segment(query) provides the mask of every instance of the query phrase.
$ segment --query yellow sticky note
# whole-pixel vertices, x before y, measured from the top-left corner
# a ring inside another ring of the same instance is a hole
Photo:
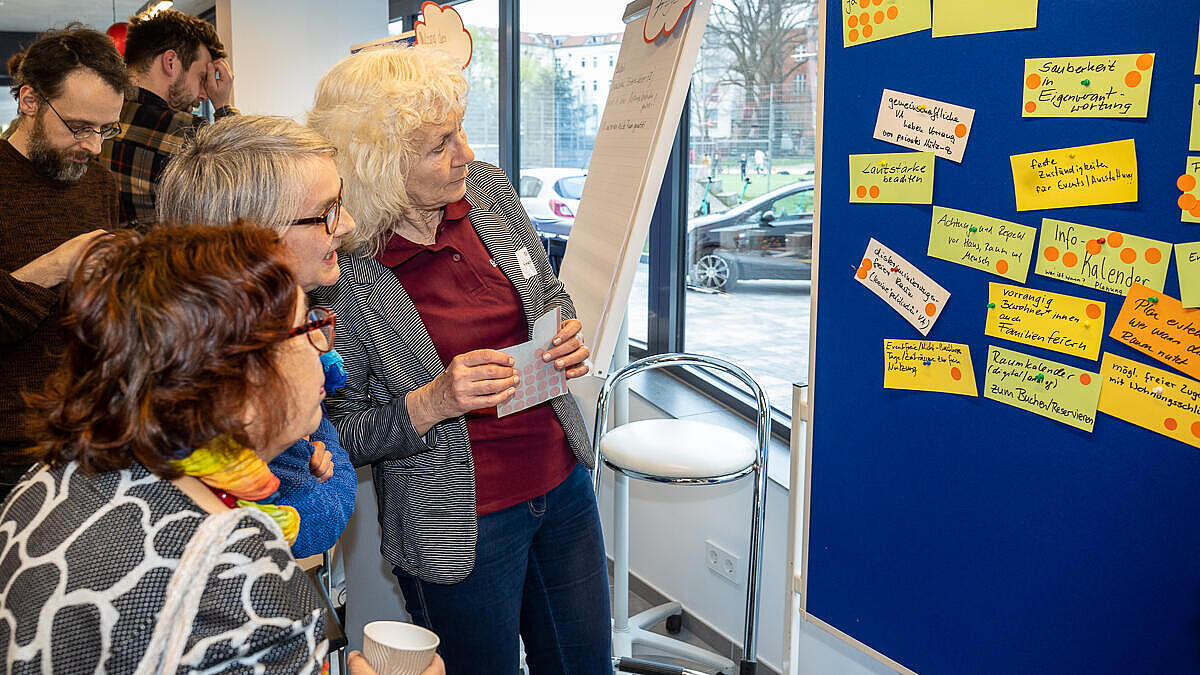
[[[1134,140],[1126,140],[1014,155],[1010,159],[1018,211],[1133,202],[1138,198],[1138,174]]]
[[[1149,96],[1155,57],[1153,53],[1026,59],[1023,83],[1023,117],[1142,118],[1147,117]]]
[[[1181,296],[1180,300],[1183,307],[1192,308],[1200,307],[1200,242],[1192,242],[1188,243],[1179,243],[1174,246],[1179,285]]]
[[[1110,333],[1111,337],[1194,378],[1200,378],[1200,309],[1185,309],[1179,300],[1136,283],[1130,290]]]
[[[989,286],[989,299],[985,330],[987,335],[1093,360],[1098,356],[1100,343],[1103,336],[1105,308],[1104,303],[1087,299],[992,282]]]
[[[1041,275],[1124,296],[1132,284],[1139,283],[1161,290],[1164,286],[1172,247],[1170,243],[1085,225],[1052,219],[1043,218],[1035,273]]]
[[[1036,236],[1036,228],[969,212],[934,205],[927,255],[999,275],[1020,283],[1025,283]]]
[[[1105,352],[1101,366],[1100,375],[1103,380],[1098,410],[1110,415],[1200,449],[1200,382]]]
[[[844,47],[850,47],[930,28],[931,24],[930,0],[841,0],[842,12],[841,20],[843,29]]]
[[[1101,387],[1100,374],[994,346],[989,346],[983,396],[1089,432],[1093,430]]]
[[[932,36],[936,38],[958,35],[1003,31],[1037,27],[1037,0],[935,0],[932,13]]]
[[[1189,150],[1194,151],[1200,151],[1200,85],[1195,85],[1192,100],[1192,112],[1190,133],[1189,146]]]
[[[1182,194],[1178,198],[1177,203],[1181,210],[1181,222],[1200,223],[1200,157],[1188,157],[1185,168],[1185,172],[1179,176],[1176,182],[1176,186]]]
[[[892,203],[931,204],[934,174],[934,154],[930,152],[908,152],[855,155],[849,155],[850,187],[850,203]]]
[[[970,396],[978,396],[969,347],[965,344],[919,340],[884,339],[884,388],[951,393]]]

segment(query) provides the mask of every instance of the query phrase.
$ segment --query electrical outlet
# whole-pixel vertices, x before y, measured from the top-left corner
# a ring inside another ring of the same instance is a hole
[[[707,567],[712,571],[733,583],[738,583],[739,571],[741,567],[739,557],[716,544],[711,540],[705,539],[705,559]]]

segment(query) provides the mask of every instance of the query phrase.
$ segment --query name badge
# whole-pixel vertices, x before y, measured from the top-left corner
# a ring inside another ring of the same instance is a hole
[[[528,248],[522,247],[516,251],[516,256],[524,278],[527,280],[537,275],[537,271]]]

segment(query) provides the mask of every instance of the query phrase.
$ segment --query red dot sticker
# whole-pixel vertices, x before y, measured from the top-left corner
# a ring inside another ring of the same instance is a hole
[[[880,190],[878,186],[871,186],[869,190],[869,194],[872,199],[878,198],[880,194]]]
[[[859,34],[857,29],[851,29],[848,34],[848,38],[850,42],[855,42],[859,39]]]
[[[864,38],[870,38],[873,32],[872,26],[868,25],[864,25],[862,28],[862,34]]]
[[[1177,429],[1178,425],[1177,421],[1173,418],[1166,418],[1163,423],[1163,426],[1169,431],[1174,431]]]
[[[955,128],[954,132],[956,137],[961,138],[965,137],[967,133],[967,128],[965,124],[959,123]]]
[[[937,308],[935,304],[931,302],[925,306],[925,313],[930,317],[934,316],[937,312]]]
[[[1072,252],[1066,252],[1062,257],[1062,264],[1069,268],[1073,268],[1078,262],[1078,258],[1076,254]]]
[[[1107,241],[1108,245],[1114,248],[1119,247],[1123,244],[1123,235],[1118,232],[1111,232],[1107,237]]]
[[[1124,79],[1126,85],[1131,88],[1136,87],[1141,83],[1142,78],[1141,73],[1135,70],[1127,73]]]
[[[1081,374],[1079,379],[1081,384],[1086,386],[1091,384],[1091,376],[1086,372]]]
[[[1144,53],[1137,58],[1136,65],[1139,70],[1148,70],[1154,65],[1154,54]]]
[[[1025,103],[1024,109],[1027,113],[1031,113],[1035,112],[1037,107],[1035,102],[1029,101]]]
[[[1098,241],[1094,240],[1088,240],[1086,247],[1087,252],[1092,255],[1098,255],[1101,251],[1101,245]]]
[[[886,13],[888,18],[894,20],[898,15],[898,7],[893,5],[888,8]]]
[[[1198,201],[1194,195],[1190,193],[1184,193],[1178,198],[1177,203],[1180,209],[1185,211],[1195,207]]]
[[[856,190],[857,197],[861,199],[866,198],[867,194],[867,190],[865,186],[859,185]]]
[[[1089,318],[1094,320],[1099,319],[1102,313],[1101,307],[1097,304],[1091,303],[1093,304],[1088,304],[1085,310],[1086,314]]]
[[[996,265],[996,269],[998,273],[1002,275],[1007,273],[1009,269],[1009,263],[1005,260],[1002,259],[997,261]]]
[[[958,367],[952,367],[950,372],[951,376],[955,381],[959,381],[962,377],[962,373]]]
[[[1043,252],[1045,259],[1052,262],[1057,260],[1059,256],[1059,252],[1057,248],[1053,246],[1047,246]]]
[[[1026,77],[1026,84],[1027,88],[1032,89],[1037,89],[1041,84],[1041,78],[1039,74],[1035,73],[1032,73]]]
[[[1162,254],[1159,249],[1151,247],[1146,250],[1144,254],[1144,259],[1151,264],[1156,264],[1162,260]]]
[[[885,16],[883,11],[879,10],[874,13],[874,22],[877,24],[881,24],[884,20]]]
[[[852,14],[847,20],[847,25],[851,28],[857,27],[858,23],[858,17]]]
[[[1192,424],[1190,428],[1193,436],[1200,438],[1200,420]]]
[[[1137,259],[1137,254],[1135,250],[1127,247],[1121,250],[1120,259],[1127,264],[1133,264]]]

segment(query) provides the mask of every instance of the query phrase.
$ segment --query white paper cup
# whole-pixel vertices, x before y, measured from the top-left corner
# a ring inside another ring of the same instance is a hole
[[[364,626],[364,656],[379,675],[419,675],[430,665],[439,642],[438,636],[428,629],[409,623],[397,621],[373,621]]]

